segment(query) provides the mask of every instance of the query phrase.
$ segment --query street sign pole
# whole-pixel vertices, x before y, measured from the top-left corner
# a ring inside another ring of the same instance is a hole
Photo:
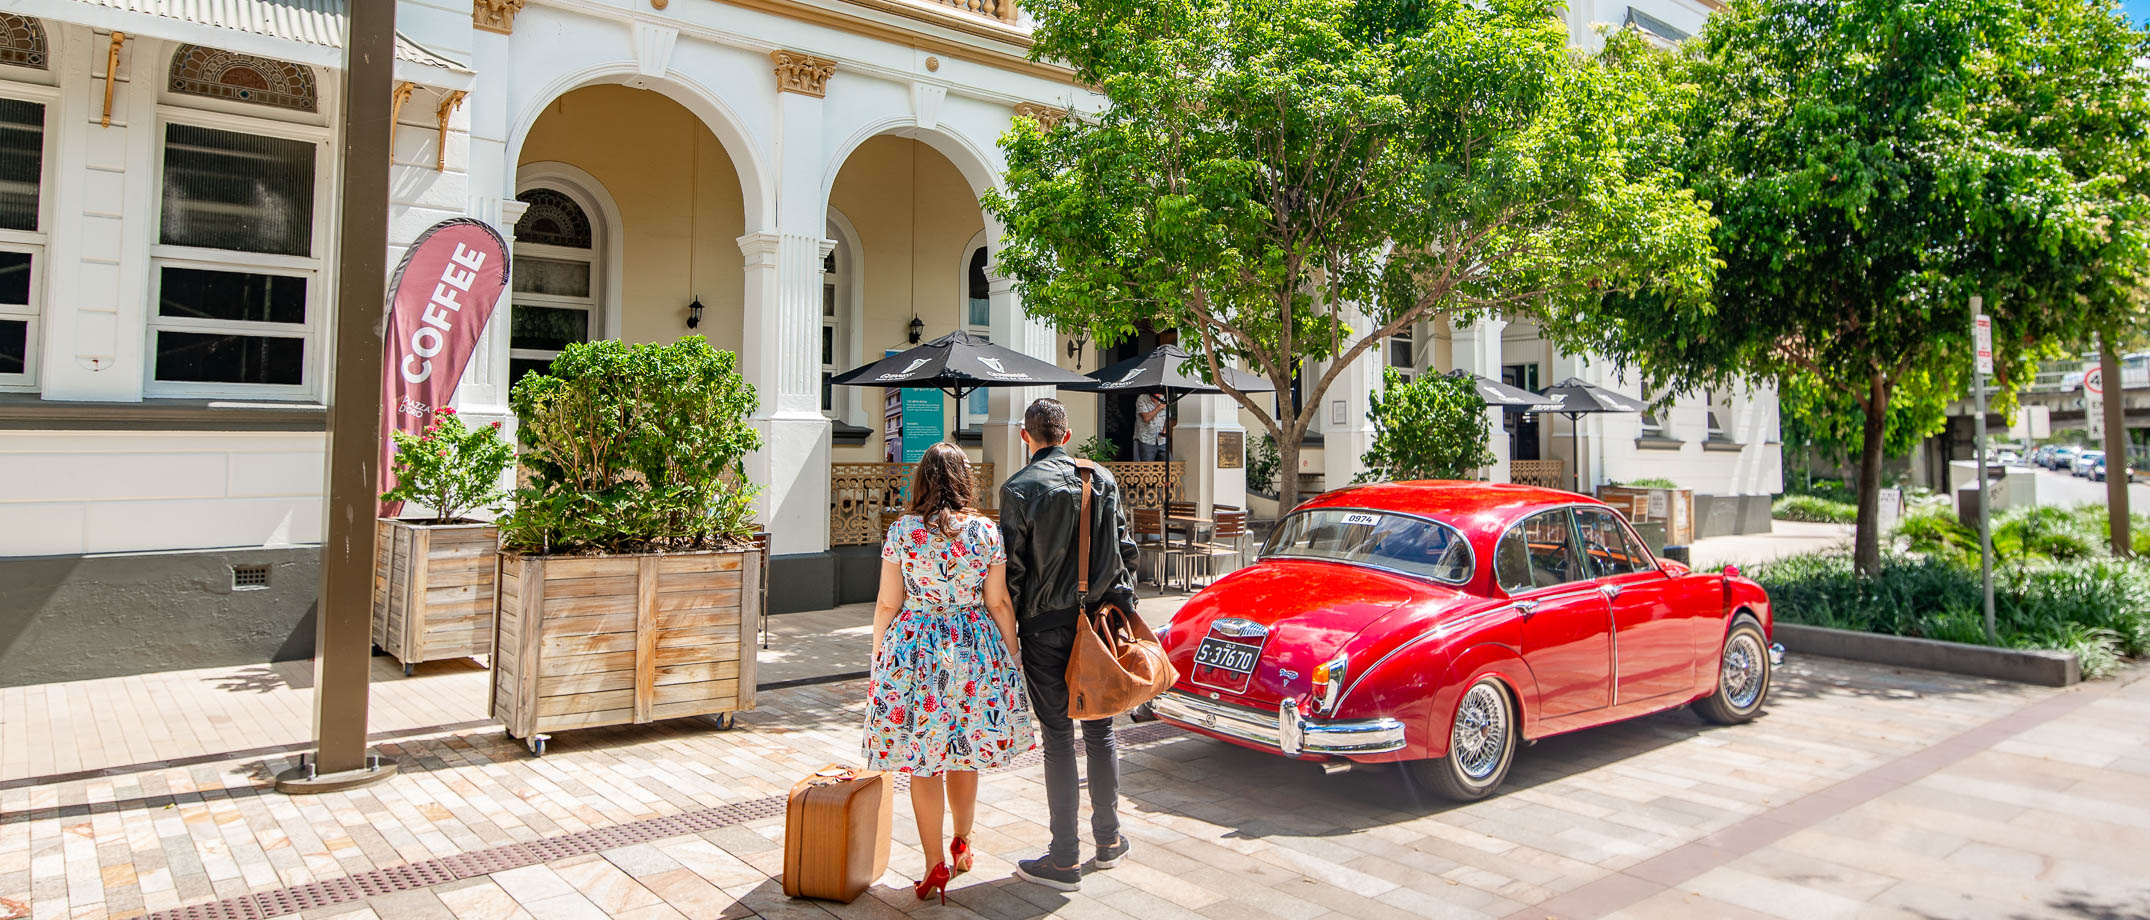
[[[1987,470],[1986,379],[1993,371],[1990,318],[1983,313],[1983,298],[1974,294],[1970,299],[1976,353],[1973,380],[1975,416],[1974,425],[1977,476],[1979,489],[1978,527],[1980,541],[1984,628],[1988,644],[1997,644],[1992,566],[1992,548],[1990,526],[1991,493]]]

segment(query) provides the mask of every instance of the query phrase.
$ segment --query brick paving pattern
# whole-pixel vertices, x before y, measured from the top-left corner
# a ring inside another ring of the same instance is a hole
[[[1010,879],[1013,861],[1040,853],[1047,839],[1040,772],[1034,765],[992,776],[982,785],[977,868],[952,888],[949,907],[918,904],[906,888],[921,866],[906,802],[899,800],[891,875],[852,906],[788,901],[779,888],[781,817],[767,817],[306,911],[304,917],[400,918],[713,917],[1142,917],[1146,920],[1354,917],[2143,917],[2150,907],[2150,685],[2142,671],[2062,692],[1798,657],[1784,670],[1766,717],[1746,727],[1710,728],[1681,712],[1553,739],[1523,750],[1504,794],[1461,808],[1419,798],[1393,769],[1334,773],[1167,730],[1145,728],[1125,748],[1125,830],[1136,846],[1131,859],[1066,896]],[[855,758],[863,687],[856,681],[772,692],[729,733],[695,720],[557,734],[541,759],[489,728],[440,732],[383,743],[406,772],[381,785],[319,797],[279,797],[267,785],[291,755],[255,756],[0,789],[0,917],[134,917],[432,860],[771,797],[820,764]]]

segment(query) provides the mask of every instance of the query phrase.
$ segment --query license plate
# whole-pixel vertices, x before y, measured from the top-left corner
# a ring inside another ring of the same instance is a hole
[[[1230,642],[1212,637],[1202,639],[1195,657],[1195,665],[1215,668],[1241,675],[1249,674],[1254,668],[1258,653],[1257,647]]]

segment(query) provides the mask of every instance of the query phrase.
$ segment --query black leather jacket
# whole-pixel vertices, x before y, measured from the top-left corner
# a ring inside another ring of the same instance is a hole
[[[1021,633],[1026,634],[1072,625],[1079,611],[1111,595],[1129,610],[1134,610],[1133,576],[1139,551],[1131,536],[1114,478],[1102,467],[1092,472],[1091,519],[1092,525],[1089,591],[1080,602],[1077,597],[1077,525],[1081,489],[1074,460],[1058,446],[1035,452],[1029,463],[1006,481],[1000,489],[1000,521],[1008,557],[1006,578]]]

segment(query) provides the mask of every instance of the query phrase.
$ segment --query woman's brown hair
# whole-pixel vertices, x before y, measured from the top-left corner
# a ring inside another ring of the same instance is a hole
[[[930,446],[916,465],[910,495],[909,513],[917,515],[928,525],[948,536],[954,536],[954,517],[973,508],[975,487],[967,457],[962,449],[951,443],[941,442]]]

